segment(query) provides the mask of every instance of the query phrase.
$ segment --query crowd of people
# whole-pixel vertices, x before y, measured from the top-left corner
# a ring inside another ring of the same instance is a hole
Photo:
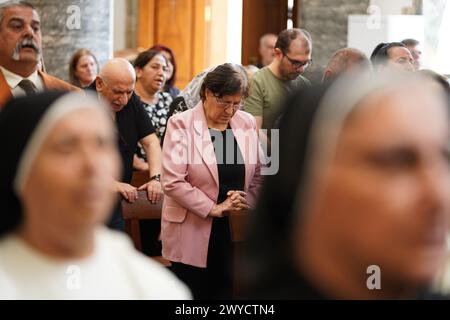
[[[261,64],[251,67],[227,63],[205,69],[181,91],[176,86],[177,63],[172,49],[159,44],[140,53],[133,61],[115,58],[100,66],[93,52],[83,48],[74,53],[68,65],[70,84],[41,71],[42,39],[39,14],[31,4],[21,1],[8,1],[0,5],[0,133],[4,154],[0,162],[0,298],[13,299],[344,299],[387,299],[446,298],[444,290],[435,283],[446,275],[447,238],[450,215],[450,87],[446,77],[422,68],[420,44],[413,39],[378,44],[369,58],[357,48],[343,48],[335,52],[323,69],[322,84],[313,86],[303,73],[313,62],[314,41],[307,29],[284,29],[279,35],[267,34],[260,39]],[[120,201],[136,202],[140,190],[146,192],[149,203],[162,203],[160,229],[161,255],[171,263],[169,269],[135,250],[126,234]],[[248,232],[241,256],[235,257],[231,214],[248,216]],[[137,188],[130,183],[136,171],[146,172],[147,180]],[[274,164],[280,170],[268,176],[265,169]]]

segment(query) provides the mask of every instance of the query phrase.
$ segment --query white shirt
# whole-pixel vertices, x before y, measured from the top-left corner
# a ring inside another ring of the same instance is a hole
[[[44,85],[43,81],[39,75],[37,70],[28,77],[24,78],[0,66],[0,70],[3,74],[7,83],[11,90],[12,94],[15,98],[22,96],[25,96],[25,92],[22,88],[18,86],[21,81],[25,79],[30,80],[35,86],[39,92],[44,91]]]
[[[190,291],[181,281],[166,268],[150,258],[139,253],[132,246],[131,242],[126,235],[101,227],[96,233],[96,239],[94,253],[88,258],[76,261],[59,260],[45,255],[37,251],[16,235],[8,235],[0,241],[0,299],[24,299],[28,300],[43,299],[48,300],[111,299],[183,300],[192,298]]]

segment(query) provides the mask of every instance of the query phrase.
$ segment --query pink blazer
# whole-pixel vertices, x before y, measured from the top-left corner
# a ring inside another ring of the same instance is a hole
[[[202,101],[196,107],[182,113],[172,116],[168,122],[163,148],[162,173],[162,183],[165,196],[163,204],[161,226],[162,254],[168,260],[198,267],[206,267],[209,240],[213,218],[207,216],[216,202],[219,191],[219,184],[217,164],[205,116]],[[261,150],[259,145],[255,119],[248,113],[238,110],[231,120],[230,125],[242,154],[245,162],[245,186],[244,190],[247,194],[247,199],[251,205],[255,204],[258,189],[262,182],[262,178],[260,174],[261,166],[259,157]]]

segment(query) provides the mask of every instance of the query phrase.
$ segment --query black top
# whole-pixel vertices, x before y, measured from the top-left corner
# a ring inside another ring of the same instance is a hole
[[[133,170],[133,157],[138,147],[138,142],[143,138],[156,132],[143,106],[143,103],[134,92],[125,107],[121,111],[117,112],[115,121],[118,132],[118,146],[123,165],[123,171],[122,182],[129,183],[131,182]],[[95,81],[87,90],[91,90],[96,91]]]
[[[213,130],[215,129],[209,129],[215,152],[218,169],[219,183],[219,193],[217,203],[220,203],[226,200],[228,191],[233,190],[237,190],[244,191],[245,179],[245,164],[240,150],[232,130],[228,129],[223,131]]]

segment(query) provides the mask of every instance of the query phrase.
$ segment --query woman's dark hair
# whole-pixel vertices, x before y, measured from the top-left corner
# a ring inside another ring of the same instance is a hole
[[[220,65],[206,75],[205,79],[203,81],[200,91],[200,96],[203,102],[206,98],[206,89],[210,90],[214,94],[219,98],[228,95],[233,95],[241,92],[244,98],[248,97],[249,93],[249,83],[248,78],[242,66],[236,65],[229,63],[224,64]]]
[[[399,42],[392,42],[388,43],[381,43],[376,46],[372,53],[370,57],[371,63],[372,61],[373,66],[384,64],[389,60],[389,50],[392,48],[397,47],[401,47],[406,48],[406,47],[403,43]]]
[[[174,54],[172,50],[168,47],[160,44],[158,44],[153,46],[148,50],[155,50],[159,52],[165,51],[165,52],[169,53],[170,57],[170,59],[169,59],[173,66],[173,74],[171,78],[166,80],[166,86],[170,88],[170,87],[174,87],[176,80],[177,66]]]
[[[136,68],[142,69],[157,55],[161,55],[163,56],[165,61],[167,62],[166,58],[160,53],[162,52],[155,50],[146,50],[148,51],[141,52],[137,57],[133,63],[133,66]]]
[[[92,56],[97,66],[97,74],[99,70],[99,65],[97,60],[95,56],[90,50],[83,48],[78,50],[73,54],[73,55],[69,63],[69,78],[71,83],[76,86],[81,87],[79,80],[75,75],[77,66],[80,59],[84,56]]]

